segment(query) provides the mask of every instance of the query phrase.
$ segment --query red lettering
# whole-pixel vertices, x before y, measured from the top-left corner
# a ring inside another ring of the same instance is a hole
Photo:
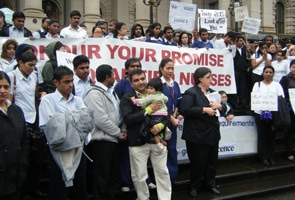
[[[86,50],[85,45],[81,45],[81,53],[82,55],[86,55]]]
[[[215,66],[216,64],[216,55],[214,54],[210,54],[209,57],[209,63],[211,66]]]
[[[156,57],[155,59],[156,51],[153,49],[148,49],[147,47],[146,52],[145,62],[146,60],[147,62],[151,60],[151,61],[156,62],[157,62]]]
[[[100,51],[100,46],[98,45],[88,45],[88,58],[91,59],[94,57],[98,59],[102,58],[101,57],[99,53]]]
[[[211,85],[213,86],[217,85],[217,75],[216,74],[212,74],[211,77]]]
[[[130,49],[126,46],[120,46],[118,52],[118,56],[122,59],[126,60],[131,57],[130,54]]]
[[[224,66],[223,61],[223,55],[218,55],[217,60],[217,66],[219,67],[223,67]]]
[[[192,74],[194,73],[188,73],[186,74],[182,72],[180,74],[180,79],[179,84],[182,85],[189,85],[190,83],[191,75],[194,76]]]
[[[182,59],[185,64],[190,65],[193,61],[192,56],[188,53],[183,53],[182,55]]]
[[[231,76],[230,75],[226,75],[225,78],[225,84],[223,85],[227,86],[230,86],[231,84]]]
[[[114,59],[115,55],[114,55],[116,50],[118,49],[119,45],[115,45],[113,48],[111,45],[108,44],[106,45],[109,50],[111,55],[110,56],[111,59]]]
[[[166,50],[162,50],[162,59],[166,58],[170,58],[170,54],[171,56],[170,51]]]
[[[182,62],[180,58],[181,58],[181,53],[179,52],[174,52],[173,50],[172,55],[172,59],[173,61],[178,63],[181,64],[182,64]]]

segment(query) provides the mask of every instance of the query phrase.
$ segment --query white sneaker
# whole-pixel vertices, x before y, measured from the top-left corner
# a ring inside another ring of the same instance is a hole
[[[124,192],[130,192],[130,188],[128,187],[121,187],[121,191]]]
[[[149,189],[156,189],[158,187],[153,183],[152,182],[148,184]]]

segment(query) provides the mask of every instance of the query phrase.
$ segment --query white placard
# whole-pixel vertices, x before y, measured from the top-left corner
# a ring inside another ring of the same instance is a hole
[[[262,111],[277,111],[278,109],[278,97],[276,93],[268,93],[252,92],[251,95],[251,110]]]
[[[249,33],[252,34],[258,34],[261,22],[261,20],[260,19],[256,19],[247,17],[245,17],[243,22],[242,31],[243,32]]]
[[[243,21],[245,17],[249,17],[248,7],[246,6],[243,6],[239,7],[235,7],[234,11],[235,13],[235,22]]]
[[[78,55],[74,54],[60,51],[56,51],[57,61],[59,67],[61,65],[66,66],[73,70],[73,59]]]
[[[292,107],[293,111],[295,110],[295,88],[289,88],[288,90],[290,102]]]
[[[225,10],[214,10],[202,9],[198,9],[199,17],[199,28],[204,28],[208,30],[208,32],[213,33],[226,33],[227,31],[227,21],[226,14]]]
[[[254,118],[253,116],[235,116],[232,121],[228,122],[223,116],[219,118],[220,125],[221,139],[219,143],[219,157],[230,157],[242,155],[251,154],[257,153],[257,130]],[[180,125],[177,130],[177,143],[178,161],[183,162],[187,162],[188,158],[186,148],[185,141],[181,139],[183,124],[183,119]]]
[[[196,4],[192,4],[180,2],[172,1],[170,3],[169,18],[169,22],[173,29],[178,29],[191,32],[195,27],[195,23],[197,6]]]

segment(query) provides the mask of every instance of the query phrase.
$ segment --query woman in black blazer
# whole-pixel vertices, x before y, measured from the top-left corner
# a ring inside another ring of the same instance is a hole
[[[221,105],[220,102],[209,101],[207,95],[215,91],[209,88],[211,83],[211,70],[205,67],[198,67],[194,73],[195,85],[187,90],[185,91],[180,108],[184,118],[183,133],[182,137],[186,142],[186,146],[188,155],[191,165],[190,195],[194,197],[197,196],[197,191],[201,189],[203,179],[208,190],[215,194],[221,194],[216,188],[215,178],[218,156],[218,149],[220,137],[219,123],[217,115],[218,111],[225,111],[226,107]]]

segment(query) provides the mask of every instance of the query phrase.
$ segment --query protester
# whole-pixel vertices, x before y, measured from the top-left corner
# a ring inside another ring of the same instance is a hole
[[[192,48],[213,48],[213,44],[209,41],[208,30],[204,28],[200,28],[199,33],[200,39],[196,41],[194,41],[194,44],[193,42]]]
[[[118,22],[115,27],[115,30],[113,32],[113,38],[121,39],[122,40],[126,39],[126,40],[128,39],[127,32],[127,28],[126,24],[122,22]]]
[[[270,116],[269,111],[265,110],[255,110],[255,121],[257,129],[258,139],[257,143],[258,147],[257,149],[259,158],[262,164],[266,166],[275,165],[274,157],[275,135],[275,131],[272,130],[272,121]],[[273,81],[273,77],[275,72],[274,68],[271,66],[265,66],[262,72],[263,80],[255,83],[251,93],[269,93],[270,91],[278,96],[284,96],[283,90],[281,86],[278,82]]]
[[[64,48],[63,44],[59,41],[55,41],[48,44],[45,49],[45,53],[46,53],[49,59],[45,64],[42,71],[42,75],[45,85],[45,89],[48,94],[51,93],[55,92],[56,87],[53,81],[53,77],[54,71],[57,67],[58,65],[56,56],[56,52],[59,51],[65,51]]]
[[[25,18],[26,18],[23,12],[17,11],[13,13],[12,17],[13,25],[12,25],[2,28],[0,32],[0,36],[5,37],[18,38],[29,37],[31,40],[33,37],[31,31],[29,30],[24,26],[25,22]]]
[[[10,79],[6,73],[0,70],[0,125],[1,129],[0,133],[1,141],[0,139],[1,151],[1,169],[0,174],[1,178],[0,185],[0,200],[15,200],[22,199],[25,187],[25,181],[27,174],[29,163],[30,139],[28,133],[27,135],[25,120],[23,112],[21,108],[15,104],[12,103],[8,98],[10,91],[11,83]]]
[[[285,138],[285,142],[287,153],[287,159],[292,162],[295,162],[295,158],[293,150],[293,144],[294,144],[293,140],[293,136],[295,132],[295,116],[294,111],[291,105],[291,102],[289,93],[289,89],[294,89],[295,87],[295,60],[292,60],[290,64],[290,71],[285,77],[284,75],[280,81],[280,83],[284,91],[284,93],[289,111],[291,120],[291,125],[285,132],[284,130]]]
[[[5,71],[8,66],[12,63],[14,62],[15,55],[16,49],[18,45],[18,43],[13,39],[8,39],[7,41],[3,43],[2,48],[1,56],[0,61],[0,71]]]
[[[48,23],[47,35],[46,33],[45,37],[48,38],[63,38],[59,33],[60,23],[59,21],[55,19],[51,19]]]
[[[226,106],[227,109],[226,112],[220,114],[224,117],[225,117],[228,122],[229,122],[233,119],[234,115],[232,106],[227,102],[227,93],[224,91],[219,91],[219,93],[221,96],[221,103]]]
[[[43,19],[42,17],[41,24],[41,28],[32,34],[34,38],[45,38],[46,35],[48,31],[48,27],[50,20],[50,18],[48,17],[44,17]]]
[[[119,106],[119,99],[118,97],[112,88],[115,81],[114,74],[110,65],[102,64],[96,70],[96,78],[97,82],[89,88],[85,101],[86,106],[93,112],[94,124],[94,128],[91,132],[91,141],[87,147],[87,151],[90,147],[90,152],[93,152],[89,156],[93,159],[93,163],[90,163],[93,174],[92,179],[94,195],[94,199],[109,200],[115,199],[115,192],[119,175],[119,146],[118,144],[119,140],[127,140],[127,132],[121,117]]]
[[[89,133],[92,128],[92,121],[90,121],[85,118],[78,120],[76,118],[68,118],[65,121],[65,117],[61,118],[48,124],[49,121],[57,114],[68,113],[64,116],[75,116],[69,113],[80,110],[86,107],[81,98],[72,94],[73,86],[73,71],[67,67],[63,66],[60,66],[55,69],[53,76],[53,81],[56,87],[55,92],[47,95],[42,98],[39,108],[40,118],[39,117],[40,124],[40,128],[44,130],[50,149],[50,155],[48,159],[48,175],[49,179],[48,194],[48,200],[63,200],[67,199],[71,196],[71,200],[87,200],[88,198],[86,187],[86,159],[84,155],[82,155],[82,144],[81,139],[84,140],[84,138],[77,137],[68,123],[72,120],[76,119],[73,123],[77,126],[83,126]],[[61,135],[65,138],[54,142],[54,139],[60,139]],[[64,135],[73,136],[68,138]],[[89,131],[90,124],[91,126]]]
[[[166,58],[160,61],[159,68],[159,77],[161,78],[163,86],[163,93],[168,97],[168,101],[166,104],[170,118],[170,122],[168,127],[172,132],[171,138],[167,142],[168,155],[167,160],[167,166],[169,170],[170,178],[173,185],[176,181],[176,178],[178,173],[177,150],[176,151],[177,139],[177,130],[176,130],[180,120],[182,119],[182,115],[180,115],[178,111],[180,103],[182,97],[180,89],[178,83],[172,79],[174,72],[174,62],[170,58]]]
[[[181,104],[180,109],[184,116],[185,120],[184,119],[182,138],[186,143],[187,151],[191,166],[190,196],[196,197],[202,186],[202,182],[204,182],[204,186],[211,192],[214,194],[220,194],[220,191],[216,187],[216,182],[215,180],[218,156],[218,151],[220,136],[220,127],[217,114],[218,110],[225,111],[225,106],[220,104],[220,102],[210,101],[208,95],[214,92],[210,87],[212,73],[210,69],[205,67],[198,67],[194,73],[194,79],[195,85],[185,91]]]
[[[163,44],[163,40],[160,35],[161,29],[161,24],[157,22],[153,23],[150,27],[149,32],[149,37],[146,38],[145,42],[155,43],[159,44]]]
[[[89,77],[90,67],[90,62],[88,57],[84,55],[78,55],[73,59],[74,73],[74,85],[73,94],[80,97],[84,100],[86,96],[86,92],[87,92],[92,82],[91,78]]]
[[[27,189],[28,194],[33,197],[45,197],[48,195],[41,190],[40,186],[41,168],[43,164],[45,144],[45,140],[44,135],[40,132],[39,128],[38,117],[38,107],[40,98],[46,94],[42,87],[38,87],[38,81],[37,76],[35,72],[35,66],[37,62],[36,56],[31,52],[24,52],[19,58],[17,67],[15,70],[8,73],[11,82],[9,100],[17,105],[21,108],[24,113],[26,124],[27,129],[30,135],[30,142],[31,146],[30,153],[30,164],[28,180]]]
[[[144,33],[143,26],[140,24],[134,24],[131,29],[131,32],[130,39],[132,39],[136,40],[141,38],[144,42],[145,38],[145,34]]]
[[[166,200],[170,200],[172,190],[168,170],[166,165],[167,159],[167,151],[165,148],[162,152],[158,152],[157,145],[154,141],[146,142],[139,134],[141,128],[144,124],[146,117],[150,115],[161,108],[162,106],[160,102],[155,102],[151,104],[145,109],[143,109],[137,106],[131,101],[130,97],[141,98],[145,97],[147,95],[146,86],[146,77],[144,73],[141,69],[134,69],[129,75],[132,87],[132,90],[121,98],[120,107],[124,123],[127,125],[128,138],[129,152],[130,156],[131,174],[137,195],[137,199],[149,199],[150,195],[149,194],[148,185],[146,184],[147,172],[147,162],[150,158],[153,167],[157,186],[157,193],[158,199]],[[157,124],[153,126],[150,131],[154,135],[163,130],[164,126],[168,125],[168,119],[167,122]]]
[[[69,26],[62,29],[60,33],[61,36],[65,38],[84,38],[82,39],[88,38],[88,34],[87,33],[84,29],[79,26],[80,22],[81,15],[79,11],[77,10],[72,10],[70,14],[70,24]]]
[[[101,27],[97,26],[94,26],[92,29],[92,33],[91,37],[94,38],[103,38],[104,37],[103,34],[103,29],[102,31]]]

